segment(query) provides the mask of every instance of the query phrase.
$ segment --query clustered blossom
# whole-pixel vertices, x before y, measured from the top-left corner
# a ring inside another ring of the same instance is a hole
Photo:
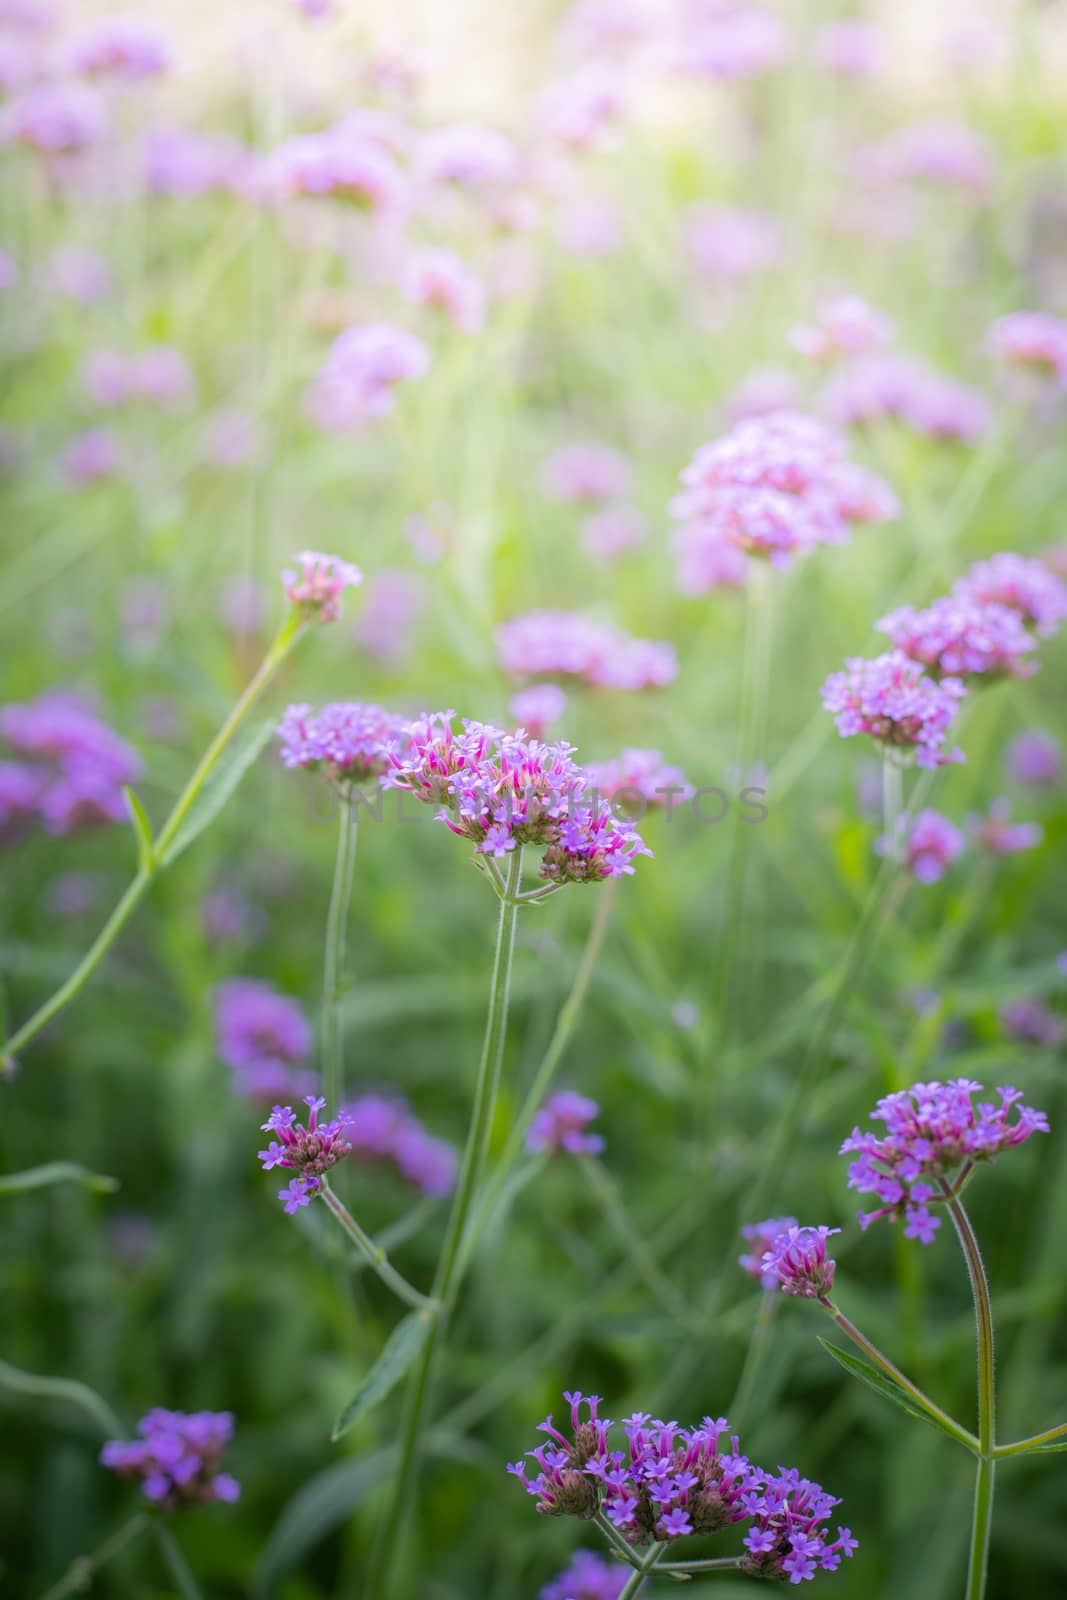
[[[1067,617],[1067,584],[1039,560],[1025,558],[1010,552],[1003,552],[986,561],[975,564],[953,587],[953,594],[981,605],[1003,606],[1013,611],[1041,637],[1050,637]]]
[[[860,425],[893,418],[919,434],[939,440],[951,440],[972,445],[986,433],[990,422],[990,409],[984,397],[974,389],[932,369],[910,355],[882,351],[863,356],[837,372],[825,388],[824,402],[829,415],[840,425]]]
[[[284,590],[291,604],[299,608],[306,620],[327,623],[336,621],[342,613],[341,596],[346,588],[360,586],[364,577],[358,567],[333,555],[306,551],[294,557],[298,568],[284,570],[282,574]]]
[[[456,834],[473,842],[477,853],[499,858],[526,844],[543,849],[540,877],[558,883],[594,881],[633,873],[635,856],[650,853],[635,829],[615,816],[590,784],[585,771],[572,760],[572,747],[566,744],[546,745],[479,722],[464,721],[460,734],[453,731],[453,712],[431,714],[406,726],[404,742],[390,753],[390,770],[383,782],[440,808],[436,815]]]
[[[782,245],[782,233],[780,221],[771,212],[725,205],[701,205],[689,209],[684,226],[684,244],[691,263],[697,272],[715,282],[725,279],[741,282],[774,266],[780,257]]]
[[[941,119],[923,119],[904,126],[877,145],[861,152],[857,162],[860,176],[891,183],[902,181],[923,182],[939,188],[954,189],[979,198],[989,189],[995,175],[995,161],[990,144],[982,135],[966,125]]]
[[[669,684],[677,674],[677,659],[671,644],[633,638],[610,624],[589,619],[580,613],[544,610],[527,613],[497,627],[498,658],[504,671],[514,677],[558,677],[578,679],[594,686],[634,691]]]
[[[324,431],[340,432],[358,429],[394,411],[396,386],[402,382],[418,382],[429,370],[431,359],[429,349],[417,336],[388,323],[372,323],[344,330],[334,342],[306,394],[306,405],[311,416]]]
[[[566,694],[558,686],[550,683],[537,683],[516,693],[509,701],[509,710],[521,730],[536,738],[542,738],[549,727],[560,719],[566,707]]]
[[[406,207],[410,187],[409,178],[380,139],[371,137],[365,129],[343,122],[327,130],[293,137],[274,151],[267,164],[266,179],[268,187],[288,196],[334,200],[381,218],[398,216]]]
[[[64,475],[70,484],[80,488],[112,477],[121,468],[122,452],[115,434],[107,428],[95,427],[82,431],[69,440],[62,453],[61,464]]]
[[[265,1172],[278,1167],[298,1173],[278,1195],[287,1214],[294,1214],[300,1207],[306,1207],[321,1189],[325,1175],[339,1160],[351,1153],[352,1147],[347,1138],[344,1115],[333,1121],[319,1123],[318,1114],[325,1108],[326,1100],[309,1094],[303,1098],[309,1109],[306,1127],[297,1121],[291,1107],[275,1105],[269,1118],[262,1126],[263,1131],[278,1134],[258,1155]]]
[[[929,884],[939,881],[945,871],[963,853],[966,843],[965,835],[944,816],[930,808],[917,813],[904,835],[894,838],[885,836],[877,842],[876,848],[881,855],[898,853],[906,870],[919,882]]]
[[[585,1131],[601,1109],[595,1101],[574,1091],[562,1090],[553,1093],[534,1116],[526,1135],[526,1148],[532,1153],[554,1154],[561,1151],[573,1155],[599,1155],[604,1150],[604,1139],[599,1135]]]
[[[605,506],[589,515],[583,522],[581,532],[582,545],[587,554],[599,561],[612,562],[641,543],[646,533],[646,520],[641,513],[630,505]]]
[[[789,1296],[825,1299],[833,1287],[836,1268],[835,1260],[827,1254],[826,1241],[841,1231],[823,1225],[816,1227],[801,1227],[794,1225],[788,1227],[773,1238],[761,1261],[761,1276],[764,1284],[774,1283]]]
[[[402,733],[406,720],[376,705],[354,702],[328,704],[316,712],[310,705],[298,704],[288,708],[277,730],[281,743],[281,756],[285,767],[324,772],[331,781],[348,785],[363,785],[380,779],[388,769],[390,749]]]
[[[831,674],[822,689],[824,707],[835,714],[836,727],[843,738],[867,733],[886,749],[902,755],[913,753],[918,766],[932,767],[963,759],[961,751],[944,749],[948,731],[966,691],[959,679],[947,678],[937,682],[925,675],[921,666],[898,649],[873,659],[851,658],[846,661],[846,671]]]
[[[169,346],[154,344],[128,357],[106,348],[90,351],[82,364],[81,381],[86,393],[95,404],[111,409],[135,400],[143,400],[162,407],[178,406],[189,399],[195,386],[192,370],[182,353]]]
[[[340,1118],[354,1161],[371,1163],[387,1160],[393,1162],[402,1178],[428,1196],[446,1197],[454,1187],[458,1163],[455,1150],[451,1144],[431,1136],[407,1104],[398,1098],[376,1093],[366,1093],[344,1107]]]
[[[743,1225],[740,1230],[741,1235],[751,1248],[739,1257],[739,1263],[746,1274],[760,1281],[763,1288],[769,1290],[777,1289],[779,1280],[776,1272],[767,1269],[764,1265],[764,1258],[768,1253],[772,1253],[775,1240],[783,1233],[798,1226],[797,1219],[793,1217],[784,1217]]]
[[[438,247],[425,247],[413,253],[406,265],[404,275],[404,293],[411,302],[437,312],[460,331],[472,333],[479,332],[485,321],[485,289],[478,277],[453,251]]]
[[[1035,369],[1042,376],[1053,378],[1062,385],[1067,386],[1067,321],[1045,312],[1020,311],[999,318],[990,329],[986,345],[995,358],[1007,365]]]
[[[1059,744],[1055,738],[1039,730],[1031,729],[1019,733],[1008,747],[1005,759],[1006,770],[1013,781],[1023,787],[1044,787],[1056,784],[1062,776],[1063,762]]]
[[[1027,658],[1037,646],[1018,612],[1006,605],[982,602],[957,594],[940,598],[923,610],[904,605],[880,619],[875,626],[889,637],[895,649],[926,668],[934,677],[1027,677],[1037,668]]]
[[[45,81],[33,85],[7,103],[0,115],[0,134],[32,148],[49,157],[82,150],[99,140],[105,129],[105,118],[102,102],[95,91],[78,82]]]
[[[607,799],[615,802],[618,809],[643,814],[648,807],[670,807],[672,803],[691,797],[693,792],[681,769],[664,762],[661,753],[654,749],[625,748],[618,759],[601,763],[591,763],[586,766],[586,774],[591,784]]]
[[[299,1005],[264,981],[248,979],[231,979],[219,984],[215,994],[216,1051],[220,1059],[232,1070],[236,1092],[252,1099],[270,1102],[277,1096],[310,1091],[315,1085],[314,1074],[297,1066],[308,1057],[312,1044],[312,1031]]]
[[[790,342],[801,354],[818,363],[828,363],[841,356],[855,356],[881,348],[893,340],[894,324],[890,318],[857,296],[849,295],[825,303],[819,307],[814,325],[800,325],[790,334]]]
[[[616,1561],[610,1561],[589,1551],[578,1551],[566,1569],[540,1590],[539,1600],[617,1600],[629,1578],[627,1568]]]
[[[141,776],[142,762],[134,750],[91,711],[83,700],[73,693],[53,692],[28,703],[14,703],[0,707],[0,739],[25,761],[0,763],[7,780],[0,787],[0,829],[34,813],[51,834],[66,834],[80,827],[125,820],[129,813],[123,789]]]
[[[240,1497],[240,1486],[230,1474],[219,1471],[222,1453],[233,1432],[233,1414],[206,1411],[189,1414],[158,1407],[148,1412],[136,1426],[141,1439],[129,1442],[112,1439],[104,1445],[100,1455],[101,1464],[124,1478],[139,1478],[143,1496],[160,1509],[170,1511],[216,1502],[233,1503]]]
[[[969,829],[975,842],[992,855],[1003,856],[1015,854],[1038,846],[1043,838],[1043,828],[1037,823],[1011,821],[1011,803],[1005,796],[992,800],[987,816],[973,815],[968,818]]]
[[[832,1542],[823,1526],[839,1502],[789,1468],[770,1475],[741,1455],[736,1434],[722,1452],[718,1447],[729,1426],[725,1418],[705,1418],[699,1426],[687,1429],[637,1413],[620,1423],[626,1437],[626,1449],[610,1448],[611,1420],[598,1417],[600,1398],[565,1392],[570,1407],[572,1438],[568,1439],[548,1417],[539,1429],[550,1441],[527,1454],[539,1471],[528,1479],[524,1460],[507,1465],[546,1516],[573,1515],[587,1521],[600,1512],[634,1548],[717,1532],[736,1524],[749,1523],[739,1569],[758,1576],[796,1583],[812,1578],[819,1567],[831,1572],[858,1547],[848,1529],[839,1528]]]
[[[157,75],[166,71],[170,64],[170,53],[167,41],[159,31],[135,18],[110,17],[103,19],[75,42],[71,52],[71,66],[75,72],[92,77],[111,77],[136,80]]]
[[[681,526],[675,537],[675,553],[688,581],[693,577],[697,553],[726,544],[752,556],[762,556],[778,566],[787,566],[793,557],[823,544],[845,544],[854,522],[886,522],[896,516],[900,506],[886,483],[846,459],[844,442],[822,423],[803,414],[785,411],[743,420],[716,442],[702,447],[681,475],[683,488],[670,507]]]
[[[513,184],[519,176],[518,154],[512,141],[496,130],[477,123],[463,122],[436,129],[422,137],[417,155],[417,168],[426,182],[475,189]]]
[[[551,498],[562,502],[583,503],[599,503],[624,496],[631,489],[632,469],[625,455],[609,446],[593,442],[579,442],[562,447],[549,458],[544,467],[542,481],[544,492]]]
[[[887,1126],[883,1137],[855,1128],[840,1150],[858,1156],[849,1169],[848,1186],[862,1193],[873,1193],[881,1203],[879,1209],[858,1215],[863,1229],[880,1217],[905,1220],[905,1236],[929,1244],[941,1222],[929,1209],[943,1198],[938,1185],[962,1167],[967,1171],[978,1161],[991,1160],[1000,1152],[1025,1142],[1034,1131],[1048,1132],[1047,1115],[1020,1104],[1021,1092],[1008,1086],[997,1089],[1001,1104],[972,1099],[983,1087],[963,1077],[945,1084],[939,1082],[921,1083],[881,1098],[871,1117]],[[1016,1120],[1010,1120],[1011,1107],[1018,1105]]]
[[[721,81],[744,81],[767,71],[779,64],[786,53],[787,35],[782,21],[768,10],[745,4],[709,7],[701,0],[688,0],[681,6],[679,37],[674,48],[674,65],[681,73],[707,77]]]
[[[1016,1040],[1046,1048],[1055,1048],[1061,1044],[1067,1034],[1063,1021],[1037,1000],[1022,999],[1005,1003],[1000,1010],[1000,1021],[1008,1033]]]

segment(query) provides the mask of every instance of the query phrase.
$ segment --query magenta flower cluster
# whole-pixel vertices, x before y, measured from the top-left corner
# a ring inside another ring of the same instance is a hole
[[[326,623],[334,622],[340,617],[342,609],[341,597],[346,588],[359,586],[363,580],[362,571],[352,563],[333,555],[305,551],[295,557],[296,566],[282,573],[284,591],[291,604],[299,610],[305,620]]]
[[[890,522],[899,512],[898,501],[885,482],[847,459],[843,440],[821,422],[799,413],[784,411],[746,419],[714,443],[702,447],[681,475],[683,489],[670,506],[681,525],[674,539],[675,555],[689,592],[695,592],[695,578],[704,561],[715,563],[722,544],[786,567],[794,557],[820,545],[847,543],[854,522]]]
[[[232,979],[219,984],[215,996],[216,1050],[221,1060],[232,1069],[236,1091],[249,1098],[270,1102],[277,1097],[311,1091],[317,1082],[313,1073],[296,1067],[311,1052],[312,1031],[299,1005],[262,980]]]
[[[921,665],[935,678],[1004,677],[1026,677],[1037,668],[1028,658],[1036,645],[1018,612],[1003,604],[987,604],[955,594],[939,599],[922,611],[910,606],[901,607],[881,618],[875,626],[890,637],[893,647]]]
[[[1006,365],[1034,370],[1043,377],[1049,377],[1067,388],[1067,321],[1046,312],[1020,311],[1003,316],[994,323],[988,334],[987,345],[991,354]]]
[[[846,364],[829,380],[822,398],[826,411],[840,425],[853,426],[895,420],[918,434],[937,440],[974,444],[989,430],[990,408],[982,393],[938,372],[908,354],[884,351],[871,353]]]
[[[599,1114],[599,1105],[591,1099],[572,1090],[561,1090],[554,1093],[535,1114],[526,1135],[526,1148],[532,1153],[554,1154],[561,1151],[574,1155],[599,1155],[604,1150],[604,1140],[600,1135],[586,1131],[590,1124]]]
[[[392,1162],[402,1178],[428,1196],[446,1197],[454,1187],[458,1163],[455,1150],[451,1144],[431,1136],[409,1106],[396,1096],[367,1092],[343,1108],[340,1118],[354,1160],[365,1163]]]
[[[397,385],[421,380],[429,370],[431,359],[429,349],[417,336],[388,323],[372,323],[346,329],[336,338],[306,394],[307,411],[321,428],[331,433],[358,430],[394,411]]]
[[[944,1200],[943,1182],[959,1171],[1024,1142],[1036,1131],[1048,1132],[1047,1115],[1021,1104],[1021,1092],[1008,1086],[997,1089],[1000,1103],[973,1100],[983,1087],[978,1083],[962,1078],[947,1083],[929,1082],[881,1098],[871,1116],[886,1127],[882,1136],[855,1128],[840,1150],[858,1157],[849,1167],[848,1186],[862,1193],[873,1193],[881,1203],[877,1210],[859,1214],[862,1228],[881,1217],[905,1220],[905,1236],[930,1244],[941,1220],[929,1209]]]
[[[617,1561],[610,1561],[590,1551],[578,1551],[567,1567],[540,1591],[539,1600],[617,1600],[628,1579],[628,1569]]]
[[[823,303],[818,309],[814,324],[799,326],[792,331],[790,341],[795,349],[811,360],[820,363],[828,363],[842,356],[855,356],[881,348],[892,340],[895,329],[891,319],[858,296],[848,295]]]
[[[901,757],[913,756],[919,766],[932,767],[963,759],[962,752],[944,748],[951,723],[966,692],[960,680],[949,677],[936,682],[925,674],[921,666],[899,649],[874,658],[849,658],[845,671],[831,674],[822,688],[823,706],[835,715],[836,727],[843,738],[865,733]]]
[[[931,809],[924,809],[918,813],[898,838],[894,839],[884,836],[876,842],[878,854],[887,855],[894,849],[899,855],[906,870],[920,883],[929,884],[939,881],[945,871],[962,853],[966,844],[965,835],[943,815]]]
[[[88,353],[82,364],[80,374],[83,389],[90,400],[101,407],[112,409],[128,403],[143,402],[165,408],[179,406],[191,397],[195,388],[194,374],[183,354],[171,346],[159,344],[145,347],[129,356],[107,347],[96,348]]]
[[[614,802],[618,808],[642,813],[649,807],[665,807],[671,799],[680,801],[692,796],[693,790],[681,769],[665,762],[660,752],[654,749],[625,748],[618,759],[605,762],[587,764],[586,772],[590,782],[606,799]]]
[[[572,760],[572,746],[521,738],[490,725],[464,720],[461,733],[453,729],[453,712],[434,713],[406,726],[403,744],[390,753],[390,770],[382,782],[439,808],[437,816],[456,834],[473,842],[478,853],[501,859],[519,846],[532,845],[543,850],[540,877],[557,883],[586,882],[631,874],[636,856],[650,853],[634,827],[616,817],[589,782],[586,772]]]
[[[520,678],[547,676],[575,679],[597,687],[633,690],[664,687],[677,676],[677,661],[671,644],[632,638],[614,626],[573,612],[539,610],[515,618],[497,628],[497,648],[501,667],[509,676]]]
[[[841,1231],[821,1225],[816,1227],[791,1225],[775,1236],[762,1257],[761,1266],[763,1283],[775,1282],[784,1294],[796,1297],[826,1299],[833,1286],[837,1263],[827,1253],[827,1240]]]
[[[343,1116],[333,1121],[319,1122],[319,1112],[325,1108],[326,1100],[309,1094],[304,1101],[309,1109],[306,1127],[297,1121],[291,1107],[276,1105],[261,1129],[278,1135],[258,1154],[264,1170],[270,1171],[278,1167],[298,1173],[279,1194],[287,1214],[294,1214],[299,1208],[307,1206],[321,1189],[325,1175],[338,1161],[351,1153]]]
[[[239,1499],[240,1486],[230,1474],[220,1471],[222,1453],[233,1432],[233,1414],[206,1411],[189,1414],[155,1407],[140,1420],[137,1430],[142,1438],[131,1442],[112,1440],[105,1444],[99,1457],[102,1464],[122,1477],[140,1479],[142,1495],[160,1509],[170,1511],[213,1502],[231,1503]]]
[[[402,735],[406,720],[376,705],[357,702],[331,703],[316,711],[309,705],[299,703],[288,708],[278,728],[282,760],[286,767],[322,772],[332,781],[347,785],[362,785],[381,779],[389,765],[389,752]]]
[[[91,711],[84,701],[73,693],[53,692],[30,702],[0,706],[0,738],[21,760],[0,762],[0,837],[15,834],[35,816],[52,834],[65,834],[87,826],[124,820],[129,815],[123,789],[141,776],[142,762],[134,750]]]
[[[760,1281],[763,1288],[768,1290],[777,1289],[779,1282],[777,1274],[764,1266],[764,1257],[771,1251],[775,1241],[782,1233],[799,1226],[795,1217],[781,1217],[757,1223],[743,1225],[739,1231],[750,1248],[738,1258],[740,1266],[747,1275]]]
[[[791,1469],[768,1475],[740,1453],[738,1437],[730,1437],[728,1449],[718,1448],[729,1426],[725,1418],[708,1418],[691,1430],[638,1413],[620,1423],[626,1438],[626,1449],[610,1448],[611,1420],[599,1418],[599,1397],[565,1393],[571,1412],[571,1439],[556,1428],[550,1415],[539,1429],[550,1441],[527,1454],[537,1467],[537,1476],[528,1479],[524,1460],[508,1465],[545,1515],[605,1516],[628,1543],[635,1547],[713,1533],[747,1522],[741,1569],[754,1575],[797,1583],[812,1578],[818,1568],[831,1571],[858,1546],[848,1530],[839,1528],[832,1542],[823,1526],[838,1501]]]

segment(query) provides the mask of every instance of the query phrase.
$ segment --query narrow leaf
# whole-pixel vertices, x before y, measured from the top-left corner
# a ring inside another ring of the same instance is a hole
[[[300,1564],[306,1553],[349,1517],[359,1504],[387,1478],[395,1451],[379,1450],[370,1454],[335,1462],[302,1485],[285,1506],[262,1551],[252,1577],[251,1591],[256,1600],[269,1600],[285,1577]]]
[[[274,720],[263,720],[247,725],[239,731],[220,757],[173,839],[163,854],[159,864],[170,866],[218,815],[236,790],[242,779],[271,738],[275,727]]]
[[[1020,1455],[1045,1454],[1048,1453],[1059,1453],[1067,1451],[1067,1441],[1059,1442],[1037,1446],[1031,1451],[1019,1452]]]
[[[137,841],[138,869],[141,873],[150,871],[153,864],[153,837],[151,825],[142,803],[132,788],[125,786],[123,790],[129,809],[131,821]]]
[[[0,1174],[0,1195],[28,1191],[66,1181],[79,1182],[89,1189],[102,1193],[116,1193],[120,1187],[119,1181],[113,1177],[95,1173],[77,1163],[60,1161],[46,1164],[14,1173]]]
[[[426,1311],[417,1311],[408,1316],[395,1327],[380,1356],[368,1373],[354,1396],[337,1418],[332,1435],[334,1442],[342,1437],[356,1421],[387,1395],[401,1379],[425,1344],[433,1325],[433,1314]]]
[[[818,1342],[833,1358],[851,1374],[910,1415],[924,1421],[938,1431],[959,1442],[935,1417],[921,1408],[891,1379],[877,1368],[855,1355],[820,1337]]]
[[[61,1401],[77,1406],[91,1417],[103,1435],[120,1439],[125,1437],[125,1429],[106,1401],[88,1386],[74,1380],[29,1374],[0,1360],[0,1387],[15,1393],[41,1399]]]

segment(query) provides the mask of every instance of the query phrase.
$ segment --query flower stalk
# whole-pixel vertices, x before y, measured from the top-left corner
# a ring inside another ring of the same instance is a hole
[[[357,805],[349,787],[339,787],[337,853],[326,928],[322,1009],[322,1064],[325,1095],[330,1106],[340,1108],[344,1099],[344,1040],[341,1002],[345,978],[347,927],[351,901],[358,833]]]
[[[369,1267],[398,1298],[415,1310],[437,1312],[437,1302],[423,1295],[390,1264],[385,1250],[362,1229],[327,1182],[323,1180],[319,1192],[330,1210]]]
[[[979,1458],[976,1479],[966,1600],[982,1600],[986,1592],[988,1557],[995,1483],[995,1380],[993,1324],[989,1288],[977,1239],[961,1201],[942,1180],[941,1187],[966,1260],[975,1306],[977,1343]]]

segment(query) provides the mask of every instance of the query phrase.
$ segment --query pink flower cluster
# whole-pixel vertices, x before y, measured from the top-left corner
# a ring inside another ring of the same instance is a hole
[[[517,732],[528,734],[535,738],[543,738],[549,727],[560,719],[566,707],[567,698],[563,690],[551,683],[536,683],[514,694],[509,703],[509,710],[518,723]]]
[[[319,1114],[327,1103],[320,1097],[309,1095],[303,1098],[308,1108],[307,1126],[297,1122],[291,1107],[276,1105],[262,1129],[278,1135],[258,1155],[264,1170],[268,1172],[278,1167],[298,1173],[278,1195],[287,1214],[293,1214],[302,1207],[306,1207],[321,1189],[327,1172],[341,1159],[351,1153],[343,1116],[333,1121],[319,1122]]]
[[[964,759],[960,750],[945,751],[945,741],[965,690],[959,679],[947,678],[937,682],[925,675],[921,666],[898,649],[872,659],[851,658],[846,661],[846,671],[831,674],[822,687],[823,706],[835,715],[836,727],[843,738],[866,733],[885,748],[904,755],[913,754],[919,766],[932,767]]]
[[[982,1085],[962,1078],[947,1083],[929,1082],[881,1098],[871,1118],[886,1125],[883,1137],[856,1129],[841,1147],[841,1152],[854,1154],[859,1158],[850,1165],[848,1184],[860,1193],[873,1193],[882,1204],[877,1210],[859,1216],[862,1228],[879,1218],[905,1219],[905,1236],[930,1244],[941,1221],[929,1208],[945,1199],[942,1183],[959,1169],[969,1172],[973,1165],[1026,1141],[1034,1131],[1049,1131],[1047,1115],[1021,1104],[1021,1092],[1007,1086],[997,1090],[1001,1104],[974,1100]],[[1018,1107],[1015,1121],[1008,1116],[1013,1106]]]
[[[291,705],[278,726],[283,764],[287,767],[324,772],[331,781],[348,785],[363,785],[380,779],[389,768],[389,751],[401,736],[406,720],[373,704],[345,702],[326,705],[317,711],[307,704]]]
[[[0,837],[16,832],[35,815],[50,833],[65,834],[82,827],[123,820],[129,815],[123,788],[139,779],[143,768],[139,756],[74,694],[55,692],[26,703],[15,703],[0,707],[0,739],[25,760],[0,763]]]
[[[812,361],[823,364],[831,362],[841,356],[855,356],[879,349],[891,342],[895,332],[893,320],[856,295],[849,295],[824,303],[819,307],[814,325],[803,325],[794,329],[789,338],[793,347]]]
[[[875,352],[857,359],[838,371],[827,385],[823,399],[828,413],[839,425],[855,426],[893,418],[923,436],[973,445],[989,430],[990,408],[984,397],[973,388],[940,374],[912,356],[894,352]]]
[[[833,1286],[837,1263],[827,1254],[826,1241],[841,1231],[823,1225],[816,1227],[800,1227],[791,1225],[775,1236],[761,1259],[762,1282],[774,1281],[784,1294],[796,1297],[826,1299]]]
[[[525,614],[499,626],[497,630],[498,655],[502,669],[512,677],[560,677],[577,679],[597,687],[633,690],[664,686],[677,676],[677,661],[671,644],[632,638],[612,625],[587,618],[580,613],[543,610]]]
[[[992,855],[1001,856],[1013,855],[1038,846],[1043,839],[1043,828],[1037,823],[1011,822],[1011,803],[1006,797],[997,797],[990,804],[988,814],[984,816],[976,814],[967,819],[974,842]]]
[[[992,325],[987,338],[987,347],[996,359],[1008,366],[1033,369],[1043,377],[1050,377],[1063,386],[1067,386],[1067,321],[1050,313],[1021,311],[1001,317]]]
[[[589,782],[607,799],[615,802],[620,809],[643,813],[649,807],[664,807],[692,796],[693,790],[681,769],[664,762],[661,753],[654,749],[625,748],[618,759],[606,762],[586,764],[586,772]]]
[[[617,1600],[628,1580],[627,1569],[616,1561],[609,1561],[589,1551],[578,1551],[565,1570],[561,1571],[550,1583],[541,1589],[539,1600]]]
[[[604,1150],[604,1140],[600,1135],[587,1132],[588,1126],[600,1114],[597,1102],[574,1091],[561,1090],[554,1093],[536,1113],[526,1134],[526,1149],[532,1153],[554,1154],[561,1151],[573,1155],[599,1155]]]
[[[357,430],[393,411],[395,404],[395,389],[399,383],[420,381],[430,369],[431,357],[427,346],[416,336],[388,323],[372,323],[344,330],[333,343],[324,362],[306,392],[307,411],[321,428],[331,433]]]
[[[240,1496],[240,1486],[232,1476],[219,1470],[223,1451],[233,1432],[233,1414],[206,1411],[188,1414],[156,1407],[138,1422],[139,1441],[108,1440],[101,1451],[100,1464],[124,1478],[139,1478],[143,1496],[161,1510],[170,1511],[202,1504],[235,1502]]]
[[[376,216],[394,218],[403,213],[409,201],[410,179],[381,138],[373,136],[366,125],[345,121],[328,130],[293,137],[274,151],[267,164],[265,180],[268,191],[289,197],[328,198]]]
[[[591,787],[585,771],[572,760],[572,747],[565,744],[545,745],[479,722],[465,721],[459,734],[453,728],[453,712],[431,714],[406,726],[404,742],[390,754],[390,770],[383,782],[440,808],[436,814],[454,833],[473,842],[477,853],[500,858],[521,846],[532,845],[544,850],[539,876],[554,883],[587,882],[633,873],[635,856],[650,853],[635,829],[618,818]]]
[[[1026,658],[1037,647],[1018,612],[1004,605],[977,601],[958,593],[941,598],[922,610],[905,605],[881,618],[875,626],[890,637],[893,647],[926,668],[936,678],[964,679],[978,675],[986,678],[1030,676],[1037,666]]]
[[[386,1160],[393,1162],[402,1178],[428,1196],[446,1197],[454,1187],[458,1163],[455,1150],[451,1144],[431,1136],[407,1104],[398,1098],[384,1094],[366,1093],[343,1108],[340,1118],[354,1160],[370,1164]]]
[[[556,501],[594,505],[622,497],[628,492],[632,479],[632,468],[626,456],[612,447],[596,442],[578,442],[561,447],[546,462],[542,479],[545,494]]]
[[[876,850],[886,856],[891,850],[900,854],[904,868],[919,882],[929,884],[939,881],[945,871],[962,853],[966,844],[965,835],[945,817],[930,808],[917,813],[902,838],[892,839],[887,836],[877,841]]]
[[[346,588],[359,586],[364,579],[359,567],[338,557],[317,552],[306,551],[293,558],[299,565],[282,573],[284,591],[291,604],[299,609],[306,620],[330,624],[339,618],[342,610],[341,597]]]
[[[739,1264],[747,1275],[760,1281],[765,1290],[776,1290],[779,1284],[778,1274],[764,1266],[764,1258],[773,1248],[775,1241],[782,1234],[799,1226],[795,1217],[782,1217],[758,1223],[743,1225],[740,1230],[741,1235],[751,1248],[739,1257]]]
[[[716,442],[702,447],[680,476],[684,487],[670,507],[682,526],[675,536],[676,558],[689,590],[705,562],[716,564],[723,544],[786,567],[794,556],[824,544],[845,544],[854,522],[886,522],[899,514],[898,501],[884,481],[846,459],[844,442],[824,424],[798,413],[778,412],[742,421]]]
[[[129,358],[109,349],[92,350],[86,357],[81,367],[81,380],[85,392],[96,405],[114,408],[132,401],[143,401],[163,407],[180,405],[192,396],[195,386],[193,374],[184,356],[171,346],[157,345],[145,348]]]
[[[453,252],[444,248],[427,246],[416,251],[408,258],[404,273],[404,293],[411,302],[437,313],[461,332],[475,333],[480,331],[485,321],[485,287],[474,272]]]
[[[315,1074],[296,1065],[306,1059],[312,1047],[312,1031],[299,1005],[264,981],[248,979],[229,979],[219,985],[215,994],[216,1051],[220,1059],[232,1070],[235,1090],[247,1098],[269,1102],[284,1096],[298,1096],[316,1088]]]
[[[43,81],[32,85],[7,103],[0,114],[0,140],[13,140],[50,157],[76,152],[96,143],[104,134],[106,122],[102,101],[95,91],[78,82]]]
[[[694,270],[715,283],[723,279],[741,282],[774,266],[780,256],[782,244],[780,223],[773,213],[726,205],[701,204],[690,209],[684,223],[684,246]]]
[[[91,77],[107,77],[134,81],[163,73],[170,67],[170,52],[167,40],[158,30],[136,18],[110,17],[103,19],[78,38],[71,49],[70,62],[74,72]]]
[[[1067,616],[1067,584],[1042,561],[1005,552],[976,564],[954,585],[953,594],[981,605],[1006,607],[1013,611],[1042,638],[1052,636]]]

